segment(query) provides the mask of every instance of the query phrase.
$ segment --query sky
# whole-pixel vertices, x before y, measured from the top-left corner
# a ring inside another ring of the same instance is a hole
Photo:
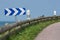
[[[60,14],[60,0],[0,0],[0,21],[15,21],[15,17],[13,16],[5,16],[4,13],[4,9],[7,8],[26,8],[27,11],[29,9],[31,12],[31,18],[38,18],[36,17],[44,15],[47,16],[53,16],[53,11],[56,10],[57,12],[58,17]],[[26,20],[27,18],[27,16],[25,15],[21,15],[23,16],[16,16],[17,18],[17,20]]]

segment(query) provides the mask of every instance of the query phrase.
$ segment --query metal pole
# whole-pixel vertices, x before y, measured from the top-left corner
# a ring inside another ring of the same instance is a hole
[[[18,19],[17,21],[17,16],[15,16],[15,21],[17,24]]]

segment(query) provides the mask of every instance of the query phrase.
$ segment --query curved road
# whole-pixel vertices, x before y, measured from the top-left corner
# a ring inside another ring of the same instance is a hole
[[[40,33],[39,33],[35,39],[36,40],[60,40],[60,22],[56,23],[55,23],[51,25],[46,28]]]

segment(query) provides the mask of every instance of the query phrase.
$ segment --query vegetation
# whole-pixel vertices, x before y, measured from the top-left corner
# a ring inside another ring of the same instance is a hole
[[[56,22],[59,22],[60,20],[52,20],[50,21],[40,22],[36,24],[31,25],[25,28],[16,35],[14,35],[10,36],[8,40],[34,40],[34,39],[37,35],[39,33],[45,28],[49,25]]]

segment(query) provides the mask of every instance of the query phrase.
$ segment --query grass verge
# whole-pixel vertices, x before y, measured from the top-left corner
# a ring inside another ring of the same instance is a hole
[[[52,21],[47,21],[38,23],[30,26],[28,27],[27,27],[21,31],[16,35],[14,35],[10,36],[8,40],[34,40],[34,39],[37,35],[39,33],[45,28],[49,25],[56,22],[59,22],[60,20],[50,20]]]

